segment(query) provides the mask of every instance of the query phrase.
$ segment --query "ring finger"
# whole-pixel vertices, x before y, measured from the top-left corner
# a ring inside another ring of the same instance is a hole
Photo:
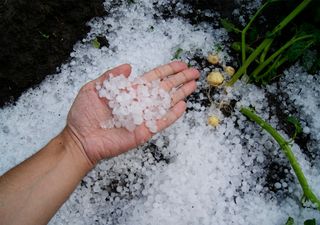
[[[197,86],[195,80],[192,80],[185,84],[184,84],[174,92],[171,95],[171,100],[172,98],[171,105],[173,106],[179,102],[183,100],[192,93],[194,92]]]

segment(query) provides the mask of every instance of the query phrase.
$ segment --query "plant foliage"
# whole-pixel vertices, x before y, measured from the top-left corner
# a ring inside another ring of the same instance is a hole
[[[228,83],[229,86],[233,85],[236,81],[244,75],[248,76],[250,81],[259,84],[266,84],[273,80],[279,73],[282,66],[287,63],[291,64],[306,56],[305,54],[308,50],[320,45],[320,30],[311,24],[305,23],[299,26],[294,26],[291,30],[291,39],[287,40],[284,39],[282,34],[284,29],[293,20],[313,1],[311,0],[304,0],[281,21],[275,26],[273,30],[265,32],[264,38],[259,37],[259,33],[257,27],[253,26],[254,23],[264,10],[280,0],[269,0],[264,3],[252,17],[246,26],[242,29],[237,28],[234,24],[226,20],[221,21],[222,26],[228,31],[233,32],[237,34],[241,34],[241,42],[236,42],[231,45],[232,49],[241,52],[242,65]],[[314,72],[320,68],[320,62],[319,57],[313,57],[318,60],[311,60],[302,62],[302,64],[307,65],[308,72]]]

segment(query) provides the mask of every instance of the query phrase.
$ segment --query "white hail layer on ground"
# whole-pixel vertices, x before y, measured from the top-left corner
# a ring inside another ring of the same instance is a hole
[[[49,224],[213,224],[283,224],[289,215],[301,221],[307,218],[320,218],[316,210],[300,208],[296,200],[302,195],[298,184],[289,179],[281,179],[275,186],[289,193],[289,197],[279,196],[279,200],[264,187],[266,183],[265,168],[270,158],[287,165],[287,162],[272,139],[254,124],[246,121],[244,117],[238,113],[228,118],[223,118],[223,123],[216,129],[212,129],[206,125],[207,114],[214,113],[214,109],[206,109],[199,104],[188,103],[197,110],[188,112],[183,119],[170,128],[158,135],[148,144],[118,157],[102,162],[84,178],[81,184]],[[8,107],[0,110],[0,145],[1,153],[0,174],[30,155],[61,130],[65,123],[67,112],[79,88],[86,82],[96,77],[106,69],[125,62],[132,63],[135,74],[139,74],[156,66],[167,62],[179,47],[192,54],[199,48],[205,56],[210,50],[213,43],[220,43],[227,38],[223,30],[213,30],[209,24],[202,24],[194,27],[181,19],[155,20],[152,14],[158,14],[153,8],[152,1],[139,1],[135,4],[108,10],[111,16],[107,18],[97,18],[90,23],[92,30],[84,41],[92,40],[96,35],[106,35],[110,43],[110,48],[95,49],[89,44],[76,44],[70,63],[62,66],[60,73],[42,83],[40,87],[24,94],[15,106]],[[264,91],[253,86],[238,84],[226,93],[217,93],[214,97],[216,101],[235,99],[238,103],[236,107],[254,105],[257,111],[274,126],[279,122],[275,116],[269,118],[269,113],[272,107],[267,105]],[[311,167],[298,147],[294,145],[294,150],[300,161],[313,188],[319,193],[320,179],[315,166]],[[229,59],[225,52],[219,52],[221,59]],[[205,72],[201,74],[200,86],[204,81]]]
[[[297,108],[298,113],[302,120],[304,128],[304,133],[308,134],[310,133],[312,138],[316,140],[320,145],[320,118],[319,114],[320,102],[320,84],[319,73],[315,75],[310,75],[297,65],[284,72],[285,76],[280,83],[280,87],[284,92],[291,93],[288,97],[294,103]],[[298,82],[300,85],[296,86]]]
[[[170,94],[161,88],[160,78],[151,82],[148,82],[140,78],[137,78],[133,80],[128,77],[123,76],[125,75],[113,76],[111,73],[108,79],[107,79],[101,84],[96,85],[100,98],[104,98],[107,100],[106,107],[112,110],[112,115],[113,117],[101,122],[101,127],[105,129],[125,127],[130,132],[134,131],[136,127],[144,123],[151,132],[156,133],[158,129],[157,126],[157,121],[163,118],[171,106],[171,99]]]

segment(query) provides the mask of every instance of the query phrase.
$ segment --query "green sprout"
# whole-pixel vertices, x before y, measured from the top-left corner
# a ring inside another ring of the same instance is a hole
[[[298,135],[303,132],[302,127],[300,122],[296,117],[292,116],[288,116],[287,118],[287,122],[293,125],[295,129],[294,134],[293,133],[292,138],[293,140],[296,139],[297,135]]]
[[[291,149],[290,144],[290,142],[286,141],[270,124],[265,121],[255,113],[252,109],[248,108],[241,108],[240,112],[251,120],[255,122],[262,128],[266,131],[274,138],[281,148],[283,152],[287,158],[290,164],[293,169],[303,191],[303,195],[302,199],[305,199],[311,201],[316,207],[320,212],[320,201],[314,193],[309,185],[307,180],[303,172],[299,163]]]
[[[214,52],[218,53],[222,51],[223,49],[223,48],[222,44],[218,43],[216,43],[212,46],[213,52]]]
[[[304,220],[304,225],[317,225],[316,222],[316,220],[314,219],[310,219],[305,221]],[[291,217],[289,217],[285,225],[295,225],[295,222],[293,218]]]
[[[91,43],[93,47],[99,49],[100,47],[100,43],[96,37],[95,39],[93,39]]]
[[[172,60],[175,59],[179,59],[180,58],[183,51],[183,49],[182,48],[178,48],[175,52],[173,57]]]
[[[295,223],[293,218],[291,217],[289,217],[285,225],[294,225]]]
[[[229,21],[225,19],[222,19],[221,21],[221,25],[229,32],[241,33],[241,30],[237,28],[234,24]]]
[[[152,26],[150,26],[148,31],[153,32],[155,28],[153,27],[155,26],[150,25]]]
[[[306,220],[304,223],[304,225],[317,225],[316,220],[317,219],[309,219],[311,220]]]

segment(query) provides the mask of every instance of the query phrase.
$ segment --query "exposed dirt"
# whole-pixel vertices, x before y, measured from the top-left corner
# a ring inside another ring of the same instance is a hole
[[[21,0],[11,0],[9,1],[1,1],[0,10],[1,19],[0,20],[0,66],[0,107],[9,101],[13,102],[20,96],[22,92],[28,88],[38,84],[49,74],[55,73],[57,67],[67,60],[74,44],[83,37],[90,29],[85,25],[91,18],[104,15],[103,0],[87,0],[47,1],[35,0],[31,1]]]

